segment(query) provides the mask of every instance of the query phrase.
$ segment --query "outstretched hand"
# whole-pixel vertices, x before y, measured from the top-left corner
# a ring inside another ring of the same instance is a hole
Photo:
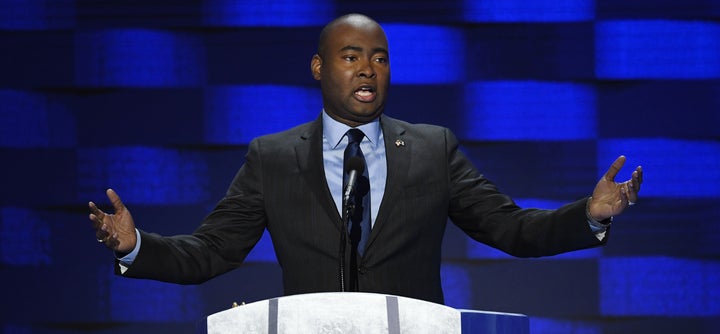
[[[133,250],[137,241],[134,222],[130,213],[124,205],[119,197],[112,189],[108,189],[106,193],[111,203],[115,212],[114,214],[108,214],[99,209],[93,202],[89,202],[90,213],[89,218],[92,221],[97,241],[103,243],[109,248],[116,252],[123,253],[127,253]]]
[[[620,183],[615,182],[615,178],[619,171],[623,166],[626,160],[626,156],[619,156],[612,164],[608,170],[599,181],[594,190],[588,206],[589,213],[595,219],[600,221],[622,213],[628,207],[635,204],[638,200],[638,194],[643,177],[642,167],[638,166],[633,172],[630,180]]]

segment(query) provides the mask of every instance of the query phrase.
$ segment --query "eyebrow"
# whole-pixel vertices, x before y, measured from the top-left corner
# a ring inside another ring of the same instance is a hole
[[[350,45],[346,45],[346,46],[340,49],[340,51],[345,51],[350,50],[360,52],[364,51],[363,50],[363,48],[358,46]],[[372,49],[373,53],[388,53],[387,49],[381,47],[377,47]]]

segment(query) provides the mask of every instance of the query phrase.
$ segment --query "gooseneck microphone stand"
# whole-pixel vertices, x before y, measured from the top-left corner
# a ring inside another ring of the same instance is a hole
[[[345,277],[344,273],[345,267],[345,259],[346,247],[348,231],[348,226],[350,218],[354,212],[355,208],[354,200],[351,200],[352,196],[349,198],[343,200],[343,209],[342,224],[340,241],[339,254],[339,275],[341,290],[341,292],[345,292]]]

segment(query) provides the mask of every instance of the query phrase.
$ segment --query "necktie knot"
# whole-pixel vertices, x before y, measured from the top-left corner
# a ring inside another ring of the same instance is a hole
[[[364,138],[364,134],[361,130],[354,128],[351,129],[347,131],[348,140],[348,144],[352,144],[355,143],[359,144],[362,140]]]

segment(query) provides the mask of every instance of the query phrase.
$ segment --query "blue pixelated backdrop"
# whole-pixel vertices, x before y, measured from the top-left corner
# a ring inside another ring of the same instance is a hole
[[[315,119],[321,108],[319,85],[310,76],[309,65],[321,27],[336,16],[355,11],[378,19],[388,34],[392,58],[392,88],[385,113],[408,121],[439,124],[454,130],[475,166],[524,207],[553,208],[586,195],[616,156],[626,154],[629,166],[619,176],[626,180],[633,166],[642,164],[646,174],[640,203],[616,219],[608,246],[541,259],[518,259],[474,242],[450,224],[443,250],[443,285],[448,305],[460,308],[522,313],[530,315],[531,333],[718,333],[720,325],[720,0],[500,0],[400,1],[182,0],[176,1],[0,0],[0,296],[0,333],[193,333],[196,322],[237,302],[254,302],[282,294],[280,273],[269,237],[263,237],[242,268],[196,287],[127,279],[113,275],[112,254],[94,240],[85,205],[92,199],[108,209],[103,190],[111,186],[122,196],[142,229],[163,234],[189,233],[221,197],[241,164],[250,139]]]

